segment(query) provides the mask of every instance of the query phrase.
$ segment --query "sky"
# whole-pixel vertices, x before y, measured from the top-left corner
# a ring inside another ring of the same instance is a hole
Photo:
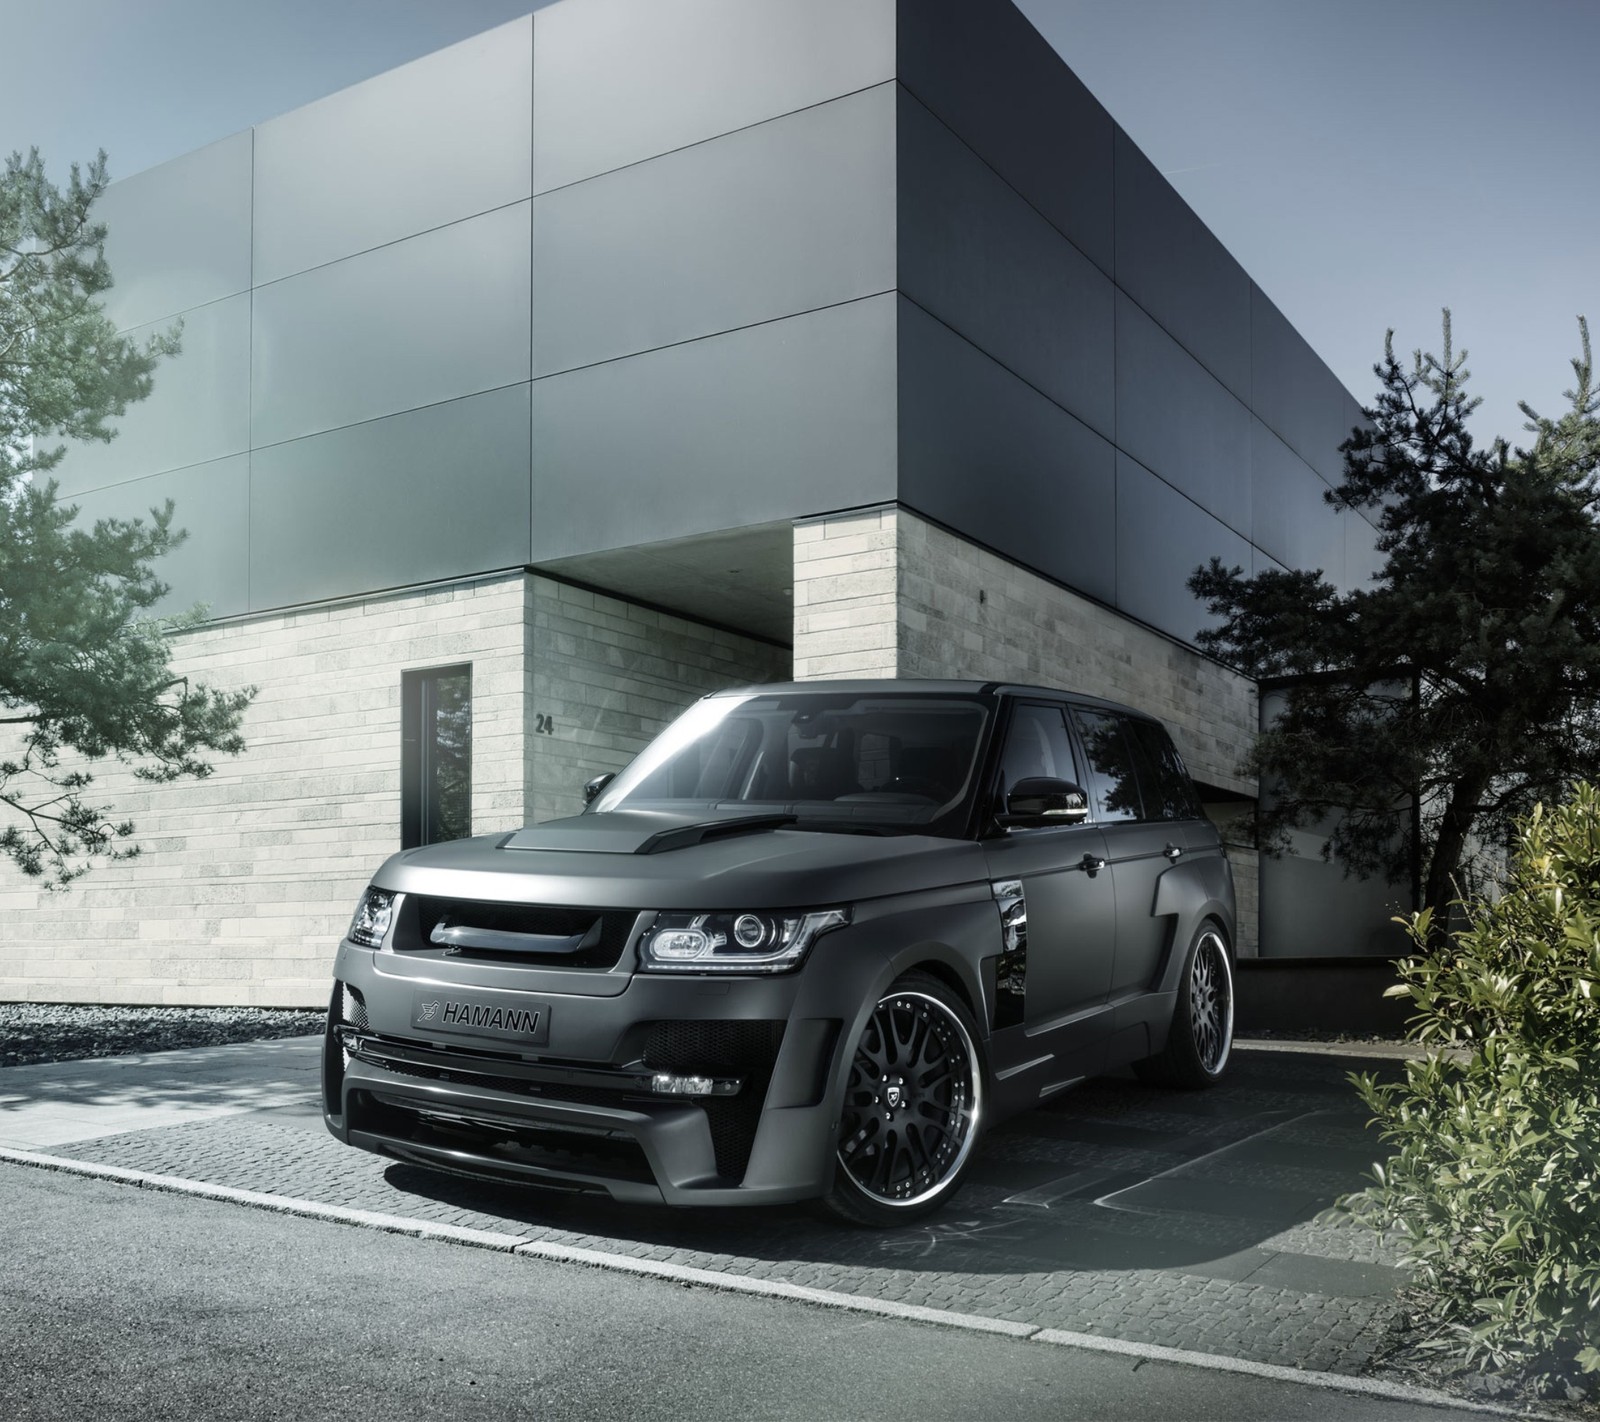
[[[1484,405],[1473,422],[1478,437],[1523,438],[1519,399],[1557,415],[1571,381],[1580,313],[1600,321],[1600,174],[1594,139],[1593,76],[1600,64],[1600,0],[1017,0],[1021,9],[1358,398],[1370,404],[1386,328],[1402,352],[1439,346],[1440,310],[1448,305]],[[0,0],[6,79],[0,87],[0,154],[37,144],[53,174],[105,147],[114,177],[136,172],[538,7],[532,0]]]

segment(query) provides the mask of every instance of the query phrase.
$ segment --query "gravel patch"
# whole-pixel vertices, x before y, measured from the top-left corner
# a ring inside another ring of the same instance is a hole
[[[0,1003],[0,1067],[228,1044],[306,1035],[322,1031],[326,1014],[319,1010],[247,1007],[142,1007],[68,1004]]]

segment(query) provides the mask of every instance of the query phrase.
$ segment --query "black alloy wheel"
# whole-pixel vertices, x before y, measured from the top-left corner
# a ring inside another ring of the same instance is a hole
[[[958,1188],[983,1123],[983,1063],[971,1014],[955,993],[935,978],[914,972],[898,980],[876,1004],[855,1047],[842,1109],[833,1189],[823,1202],[831,1212],[855,1224],[883,1227],[912,1222],[940,1208]]]
[[[1164,1051],[1134,1065],[1142,1078],[1153,1083],[1190,1089],[1207,1087],[1222,1079],[1231,1055],[1234,1023],[1234,993],[1230,952],[1216,923],[1208,921],[1201,925],[1187,953],[1167,1045]]]

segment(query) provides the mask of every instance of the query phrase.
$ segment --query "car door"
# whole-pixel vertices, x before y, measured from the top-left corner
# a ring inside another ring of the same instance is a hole
[[[1153,805],[1154,817],[1148,816],[1135,756],[1140,754],[1123,718],[1103,709],[1075,706],[1072,716],[1089,769],[1089,786],[1104,837],[1117,908],[1117,941],[1108,997],[1115,1000],[1150,988],[1164,959],[1172,923],[1170,916],[1154,916],[1158,880],[1183,851],[1182,835],[1160,817],[1160,805]]]
[[[999,898],[1005,885],[1021,885],[1026,918],[1023,1016],[1029,1031],[1042,1030],[1091,1013],[1106,1002],[1113,969],[1116,937],[1116,904],[1109,876],[1104,870],[1107,853],[1103,834],[1094,826],[1078,825],[1009,827],[1002,837],[986,842],[990,876]],[[1019,779],[1043,775],[1083,783],[1061,704],[1030,700],[1013,703],[1001,763],[1000,800]]]

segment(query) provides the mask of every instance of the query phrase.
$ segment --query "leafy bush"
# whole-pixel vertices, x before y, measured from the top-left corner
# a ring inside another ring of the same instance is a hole
[[[1399,964],[1402,983],[1388,991],[1415,1004],[1407,1036],[1432,1048],[1425,1060],[1408,1062],[1404,1081],[1381,1084],[1369,1076],[1352,1077],[1396,1155],[1374,1171],[1376,1183],[1342,1204],[1381,1230],[1395,1227],[1431,1314],[1431,1346],[1457,1350],[1470,1365],[1520,1368],[1536,1379],[1600,1371],[1600,974],[1600,791],[1585,783],[1553,814],[1539,806],[1518,824],[1509,878],[1499,899],[1463,903],[1466,923],[1437,951],[1427,951],[1428,915],[1418,913],[1407,925],[1420,954]]]

